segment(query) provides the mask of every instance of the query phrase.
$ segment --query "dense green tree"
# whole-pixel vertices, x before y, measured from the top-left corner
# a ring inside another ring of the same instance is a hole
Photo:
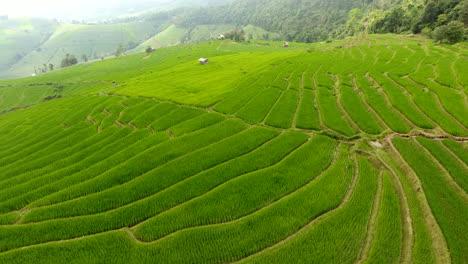
[[[65,67],[71,66],[77,64],[78,62],[77,58],[73,55],[69,54],[66,54],[65,58],[62,60],[61,65],[62,68]]]
[[[116,53],[115,51],[115,56],[119,57],[119,56],[123,55],[124,51],[125,51],[123,45],[119,45],[117,48]]]
[[[437,42],[442,43],[446,38],[447,29],[447,25],[443,25],[443,26],[438,27],[434,30],[433,35],[433,37]]]
[[[243,29],[236,29],[234,30],[224,34],[225,36],[225,38],[233,40],[239,42],[245,41],[245,33]]]
[[[352,36],[354,35],[361,30],[362,25],[361,20],[363,17],[361,10],[359,8],[355,8],[351,10],[350,9],[348,17],[348,21],[346,25],[348,33],[348,35]]]
[[[464,24],[458,21],[453,21],[448,24],[449,25],[444,25],[436,28],[434,32],[434,39],[440,43],[445,43],[452,44],[457,43],[463,40],[464,38],[465,31]]]
[[[451,21],[447,26],[445,34],[446,34],[446,39],[449,44],[452,44],[460,42],[463,40],[465,32],[464,24],[458,21]]]

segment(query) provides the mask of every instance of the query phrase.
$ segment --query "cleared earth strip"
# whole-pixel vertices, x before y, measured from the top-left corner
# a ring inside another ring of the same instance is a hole
[[[299,112],[300,107],[301,109],[302,103],[303,94],[304,86],[304,81],[307,71],[310,67],[310,65],[308,65],[308,66],[304,72],[303,71],[298,91],[298,102],[296,108],[296,109],[291,126],[294,128],[296,128],[297,119]]]
[[[98,232],[91,234],[74,238],[59,240],[49,241],[32,245],[24,246],[19,249],[34,247],[38,246],[52,243],[61,242],[71,241],[88,237],[91,237],[96,235],[113,231],[113,230],[107,230],[102,232]],[[307,143],[307,141],[292,150],[279,160],[269,166],[256,171],[268,170],[267,169],[274,167],[282,162]],[[175,206],[167,209],[161,213],[173,208],[175,208],[196,198],[202,196],[211,191],[226,184],[236,178],[233,178],[221,184],[216,186],[205,193],[197,196],[193,198]],[[130,235],[130,238],[134,238],[134,232],[128,227],[121,227],[122,230],[128,229],[130,232],[129,234],[127,230],[127,235]],[[238,178],[253,172],[247,172],[235,177]],[[151,199],[151,195],[142,199],[141,201]],[[120,209],[120,207],[107,211],[108,212],[115,211]],[[146,243],[141,241],[135,238],[134,241],[140,243]],[[132,228],[140,224],[144,223],[147,219],[142,222],[136,225],[131,227]],[[126,207],[131,206],[131,204],[123,206]],[[63,219],[72,218],[72,217],[68,217]],[[116,231],[120,229],[115,229]]]
[[[207,170],[209,170],[221,165],[230,161],[231,160],[228,160],[206,169],[194,175],[188,177],[183,180],[167,187],[159,191],[160,192],[161,192],[189,179],[189,178],[194,176]],[[247,155],[256,150],[266,145],[276,138],[280,136],[279,135],[277,136],[272,138],[261,144],[261,145],[254,149],[246,153],[236,157],[232,159],[234,159]],[[133,202],[120,207],[115,208],[111,210],[106,211],[102,211],[98,213],[97,214],[105,212],[113,211],[125,206],[128,206],[139,201],[141,201],[151,197],[152,196],[148,196],[134,201]],[[66,201],[71,201],[80,199],[84,196],[82,196],[72,199]],[[34,207],[36,208],[47,207],[55,204],[51,204],[49,205]],[[75,217],[77,216],[73,216],[71,217],[62,217],[66,219]],[[153,194],[154,195],[158,193]],[[170,162],[173,160],[169,161]]]
[[[316,78],[316,72],[312,78],[313,83],[314,87],[313,94],[314,92],[314,106],[317,108],[315,109],[319,109],[318,104],[318,98],[317,100],[318,94],[318,86]],[[326,127],[323,121],[323,119],[321,111],[318,111],[318,119],[320,128],[324,129],[329,127]],[[322,66],[323,65],[319,66],[322,67]]]
[[[426,115],[426,113],[420,109],[418,105],[414,102],[414,99],[412,94],[406,90],[406,88],[402,86],[391,77],[389,76],[387,72],[386,72],[382,75],[385,77],[389,80],[396,86],[400,88],[408,97],[409,101],[411,104],[417,111],[434,125],[434,127],[437,127],[441,129],[438,123],[436,123],[433,119]]]
[[[393,105],[384,90],[382,86],[367,72],[364,76],[367,79],[374,84],[375,87],[379,88],[379,94],[381,94],[387,103],[388,107],[393,110],[394,110],[397,115],[403,120],[412,128],[417,127],[414,123],[409,120],[400,110],[393,106]]]
[[[409,181],[412,185],[412,188],[415,193],[417,193],[417,199],[421,208],[425,222],[427,228],[431,237],[432,245],[435,254],[436,263],[445,264],[451,263],[450,252],[449,252],[447,243],[441,229],[436,220],[433,214],[431,209],[419,178],[413,170],[407,163],[401,155],[394,146],[390,138],[386,138],[386,143],[389,147],[387,149],[388,152],[399,165],[404,172]]]
[[[355,171],[353,177],[346,193],[342,201],[339,206],[317,217],[287,237],[277,243],[266,248],[251,255],[232,263],[236,263],[250,259],[263,254],[281,246],[293,239],[313,226],[313,225],[322,220],[332,216],[336,212],[346,206],[350,200],[356,185],[359,172],[359,168],[358,164],[357,159],[354,155],[349,155],[354,161]]]
[[[354,76],[350,76],[352,77],[352,82],[355,90],[357,90],[357,92],[361,100],[361,101],[364,105],[374,117],[382,128],[387,130],[392,131],[392,130],[385,122],[381,117],[375,110],[374,108],[369,105],[362,91],[358,86],[356,80]]]
[[[390,139],[394,137],[412,138],[413,137],[424,137],[428,139],[439,140],[444,139],[448,139],[459,142],[466,142],[468,141],[468,137],[459,137],[447,134],[435,135],[419,131],[414,131],[412,132],[407,134],[397,133],[388,134],[384,139]]]
[[[385,166],[389,171],[391,180],[394,184],[394,186],[399,197],[401,211],[402,225],[403,230],[402,235],[402,246],[400,258],[400,263],[410,264],[412,261],[414,242],[414,231],[412,219],[408,199],[406,195],[402,184],[395,170],[382,159],[378,153],[377,157],[384,167]]]
[[[230,116],[234,117],[243,109],[250,104],[250,103],[253,99],[261,94],[261,92],[270,87],[272,83],[273,83],[277,80],[280,75],[280,73],[278,73],[274,80],[271,82],[270,82],[268,86],[264,87],[263,87],[259,90],[255,96],[250,97],[248,101],[244,103],[245,104],[241,107],[231,115]],[[219,112],[218,113],[225,115],[227,115],[223,113]]]
[[[446,182],[452,187],[459,196],[467,202],[468,202],[468,196],[466,192],[460,187],[456,181],[455,181],[447,170],[440,162],[430,151],[420,144],[417,140],[413,139],[413,141],[421,151],[425,152],[427,155],[433,162],[440,169],[442,173],[440,174],[444,180]]]
[[[225,101],[228,100],[233,97],[237,97],[238,95],[239,94],[235,93],[231,96],[227,97],[222,100],[219,101],[215,103],[209,107],[206,109],[210,111],[215,111],[214,108]],[[259,74],[260,75],[254,76],[258,78],[254,79],[256,80],[250,84],[249,83],[249,87],[252,86],[258,82],[263,76]],[[237,86],[238,88],[241,83],[242,85],[242,82],[240,82],[234,87],[233,91],[237,91]],[[252,98],[249,99],[249,100],[250,101]]]
[[[293,73],[290,73],[289,77],[288,75],[288,87],[285,89],[281,91],[281,93],[273,104],[270,108],[268,112],[260,123],[260,124],[265,125],[265,122],[268,118],[273,110],[285,93],[285,91],[290,89],[291,83],[291,81],[290,80]]]
[[[357,261],[354,263],[361,264],[368,259],[370,251],[372,247],[376,231],[377,224],[377,220],[382,200],[382,188],[383,170],[378,174],[377,187],[377,191],[375,197],[374,195],[374,200],[371,213],[367,225],[367,235],[360,250],[360,252]]]
[[[403,78],[404,78],[416,85],[422,88],[428,89],[434,97],[437,105],[441,111],[451,119],[462,128],[466,130],[466,127],[462,124],[461,124],[459,120],[452,115],[451,113],[447,112],[447,111],[441,102],[439,95],[427,87],[415,81],[415,80],[408,76],[404,76]],[[433,81],[431,78],[430,81]]]
[[[100,161],[92,166],[91,165],[91,169],[94,165],[99,165],[106,162],[113,157],[125,151],[138,143],[138,141],[132,143],[125,148],[118,151],[109,156],[105,159]],[[35,207],[37,206],[31,206],[31,203],[34,203],[37,200],[32,200],[34,201],[30,201],[30,204],[26,205],[20,212],[22,212],[26,210],[28,210],[28,211],[33,208],[38,208],[42,206]],[[60,180],[64,180],[68,179],[67,177],[72,176],[80,172],[81,171],[77,171],[68,176]],[[49,196],[54,194],[56,192],[51,193],[38,199],[38,200],[43,199]],[[55,184],[57,182],[50,182],[52,183],[41,186],[42,187],[47,187],[47,186]],[[66,186],[69,187],[80,184],[82,182],[79,182]],[[62,170],[65,170],[72,166],[71,164],[70,166],[64,167],[63,166]],[[44,175],[42,176],[48,176],[46,175],[48,174]],[[105,173],[105,170],[104,172],[101,173]],[[80,198],[78,197],[79,198],[74,198],[76,199]],[[59,190],[55,191],[59,191],[61,190]]]
[[[452,151],[453,150],[449,148],[444,144],[442,143],[440,144],[441,148],[442,148],[449,153],[450,153],[451,156],[455,159],[461,164],[465,165],[466,168],[467,165],[457,154]]]
[[[333,159],[327,167],[318,175],[312,179],[302,186],[298,188],[276,200],[272,201],[268,204],[249,213],[236,219],[231,220],[223,222],[211,224],[201,225],[180,229],[152,241],[144,241],[140,240],[140,242],[145,243],[152,243],[163,239],[167,237],[172,236],[181,231],[185,230],[196,229],[201,227],[214,226],[222,225],[227,223],[231,223],[238,222],[252,215],[265,210],[269,208],[295,194],[306,187],[315,182],[319,179],[334,165],[337,160],[339,152],[340,146],[338,145],[335,150]],[[133,227],[133,228],[143,223],[139,223],[139,224]],[[178,207],[182,205],[182,204],[175,206]],[[223,185],[227,183],[226,181]],[[199,196],[207,194],[207,193],[204,194]],[[183,202],[185,203],[189,201]],[[293,153],[289,154],[290,155]]]
[[[455,78],[455,81],[459,87],[460,90],[464,90],[464,86],[460,84],[459,76],[458,75],[455,68],[455,63],[461,58],[458,58],[452,62],[450,68]]]
[[[165,162],[149,170],[142,174],[137,176],[126,182],[120,183],[116,185],[114,185],[110,188],[116,188],[114,187],[125,185],[153,171],[167,163],[176,161],[182,159],[187,156],[192,154],[192,152],[196,151],[200,151],[208,148],[218,143],[220,143],[229,139],[237,135],[242,132],[242,131],[237,133],[221,139],[215,142],[213,142],[203,147],[184,154],[175,158]],[[74,199],[65,200],[55,203],[44,206],[40,206],[41,208],[63,203],[70,201],[81,199],[84,197],[98,193],[107,189],[109,188],[106,188],[99,191],[95,192],[88,193],[85,195],[73,198]],[[139,154],[141,154],[152,149],[153,148],[150,148]],[[94,179],[95,178],[85,181],[88,182]],[[102,172],[101,174],[97,176],[99,176],[103,174]]]
[[[182,158],[190,154],[190,152],[182,155],[174,159],[172,159],[154,168],[153,168],[147,172],[145,174],[154,170],[163,165],[166,163],[171,162],[177,159]],[[74,185],[73,186],[84,183],[84,182],[88,182],[102,175],[113,168],[111,168],[83,182],[78,183]],[[44,206],[37,206],[40,207],[44,207],[73,200],[76,200],[81,198],[85,196],[79,196],[68,200],[62,201]],[[235,134],[216,142],[214,142],[202,148],[195,150],[197,151],[208,147],[212,145],[227,139],[238,134]],[[139,155],[141,155],[148,152],[152,150],[159,145],[159,144],[149,148],[138,154]],[[192,134],[200,130],[195,130],[197,131],[193,131],[190,133],[184,135],[186,136]],[[124,162],[119,165],[125,164],[128,160]],[[60,192],[64,191],[65,189],[58,191]],[[90,195],[94,193],[90,193],[86,195]],[[43,199],[47,197],[49,197],[48,196],[41,198]],[[67,189],[72,187],[72,186],[71,186],[67,188]],[[144,174],[143,174],[139,176],[143,176]],[[133,157],[129,158],[132,159]]]
[[[340,86],[340,81],[339,77],[335,75],[331,75],[332,77],[335,81],[335,87],[334,87],[336,91],[336,104],[339,110],[344,114],[345,118],[354,130],[358,133],[363,133],[362,129],[360,128],[348,113],[343,106],[341,101],[342,101],[341,91]]]

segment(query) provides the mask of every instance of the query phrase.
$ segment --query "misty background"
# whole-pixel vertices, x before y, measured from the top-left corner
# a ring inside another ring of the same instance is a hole
[[[223,3],[230,2],[227,0],[130,0],[82,0],[78,1],[50,0],[34,1],[36,0],[16,0],[12,1],[2,1],[0,9],[0,16],[8,16],[14,18],[28,17],[57,19],[65,22],[75,20],[84,20],[92,22],[97,22],[118,17],[139,15],[143,13],[165,11],[180,7],[191,6],[201,6],[209,4]]]

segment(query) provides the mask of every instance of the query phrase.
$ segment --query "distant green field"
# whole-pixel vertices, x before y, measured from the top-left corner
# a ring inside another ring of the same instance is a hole
[[[5,71],[15,63],[20,60],[30,52],[36,49],[51,36],[55,29],[58,25],[54,21],[43,19],[32,19],[23,18],[21,19],[11,19],[3,21],[0,21],[0,77],[3,77],[2,71]]]
[[[72,54],[76,56],[81,63],[83,54],[90,59],[113,55],[120,44],[126,47],[134,47],[147,38],[153,32],[157,32],[157,28],[149,23],[131,23],[103,25],[79,25],[67,24],[61,25],[47,41],[41,45],[40,50],[33,51],[12,66],[8,71],[17,76],[28,75],[34,73],[34,67],[38,68],[45,64],[53,63],[56,68],[60,67],[61,60],[68,54]]]
[[[370,35],[363,38],[352,38],[337,42],[309,44],[291,43],[289,48],[283,48],[283,42],[252,40],[245,44],[227,40],[160,48],[150,54],[140,53],[77,65],[34,77],[0,81],[0,263],[355,263],[467,263],[468,189],[468,107],[466,98],[468,82],[467,44],[439,45],[418,36]],[[156,36],[157,41],[171,41],[186,33],[173,25]],[[201,66],[197,60],[202,57],[210,59],[208,64]]]
[[[154,48],[158,48],[177,45],[181,43],[186,35],[188,31],[184,28],[178,27],[175,25],[171,25],[165,29],[154,36],[148,39],[133,50],[132,52],[140,52],[145,51],[148,46],[150,46]]]

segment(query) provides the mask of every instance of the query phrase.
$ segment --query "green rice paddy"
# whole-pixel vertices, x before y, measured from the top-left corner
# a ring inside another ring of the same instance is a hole
[[[150,54],[141,53],[78,65],[30,78],[0,81],[0,263],[340,263],[468,263],[468,195],[468,166],[467,47],[464,43],[449,47],[418,37],[395,35],[371,35],[332,43],[303,44],[293,43],[284,49],[281,42],[252,41],[248,43],[218,41],[161,48]],[[201,66],[197,60],[201,57],[210,58],[210,63]]]

